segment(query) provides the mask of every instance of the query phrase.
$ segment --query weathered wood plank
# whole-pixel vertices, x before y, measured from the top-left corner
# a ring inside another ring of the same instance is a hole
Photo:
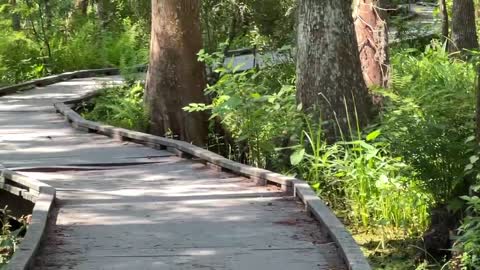
[[[63,114],[67,122],[83,131],[102,133],[113,138],[109,139],[97,134],[75,131],[67,126],[60,115],[55,116],[51,110],[38,110],[31,120],[16,124],[14,115],[5,113],[0,122],[0,141],[0,158],[12,164],[30,164],[29,169],[22,173],[58,188],[58,205],[56,221],[48,230],[48,236],[35,265],[40,269],[119,269],[299,269],[347,269],[337,248],[343,243],[328,235],[332,232],[307,215],[302,204],[283,191],[293,188],[294,178],[236,163],[206,150],[186,143],[91,122],[83,119],[62,102],[72,99],[77,99],[97,89],[96,82],[86,79],[79,79],[44,87],[40,93],[36,89],[15,95],[18,104],[40,98],[44,104],[55,103],[55,109]],[[115,160],[141,160],[150,158],[160,162],[153,164],[112,166]],[[134,144],[131,141],[159,149],[173,148],[180,153],[195,157],[201,161],[175,157],[163,150],[157,150]],[[259,186],[254,183],[261,180],[282,185],[284,190],[271,186]],[[0,107],[11,98],[0,98]],[[365,269],[350,263],[351,269]],[[81,165],[81,160],[92,161]],[[106,161],[110,164],[94,165]],[[212,170],[211,164],[220,167]]]

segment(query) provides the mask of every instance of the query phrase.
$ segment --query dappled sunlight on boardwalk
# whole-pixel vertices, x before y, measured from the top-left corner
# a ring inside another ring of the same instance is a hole
[[[128,142],[118,142],[100,135],[76,131],[68,126],[60,115],[56,115],[51,105],[55,102],[78,97],[95,89],[100,81],[104,82],[110,80],[94,78],[64,82],[0,99],[0,160],[7,167],[38,179],[57,189],[56,210],[40,253],[36,260],[36,269],[235,269],[244,270],[257,269],[276,270],[345,269],[336,246],[316,221],[305,213],[304,206],[274,186],[258,186],[250,180],[240,176],[211,169],[200,161],[183,159],[163,150],[156,150]],[[5,112],[4,109],[22,110],[17,112]]]

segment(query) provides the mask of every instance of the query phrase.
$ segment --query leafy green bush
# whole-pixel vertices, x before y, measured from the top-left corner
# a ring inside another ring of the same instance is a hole
[[[461,262],[463,269],[480,269],[480,198],[477,196],[463,196],[462,198],[466,201],[468,206],[467,211],[469,214],[463,221],[463,223],[459,229],[460,236],[456,242],[455,249],[461,252]],[[480,186],[475,186],[473,189],[474,192],[480,192]]]
[[[99,96],[93,99],[93,106],[89,106],[88,104],[83,104],[82,115],[87,119],[101,122],[115,126],[141,131],[146,131],[148,128],[148,117],[145,110],[143,99],[144,87],[140,82],[133,85],[126,85],[119,87],[108,88]]]
[[[480,179],[480,147],[477,143],[477,147],[472,147],[474,154],[470,156],[467,164],[465,167],[465,176],[469,178],[473,183],[469,191],[469,195],[461,196],[462,201],[466,203],[463,220],[461,225],[458,230],[459,237],[454,244],[453,250],[457,256],[455,256],[450,260],[449,264],[455,266],[459,265],[464,269],[480,269],[480,199],[478,195],[480,191],[480,185],[478,184]],[[475,141],[475,137],[473,136],[466,141],[468,143]]]
[[[2,265],[6,265],[13,254],[16,248],[17,243],[17,238],[8,230],[8,226],[5,226],[1,229],[0,234],[0,267],[1,269]]]
[[[16,31],[8,30],[0,32],[0,84],[9,84],[44,76],[49,74],[82,69],[111,67],[111,66],[123,68],[146,63],[148,58],[148,35],[141,26],[141,22],[133,24],[129,19],[125,19],[119,23],[117,30],[105,30],[100,27],[98,21],[86,18],[80,23],[76,24],[76,28],[67,30],[50,33],[48,40],[51,53],[49,58],[43,39],[24,31]],[[5,22],[0,18],[0,27]],[[10,25],[6,25],[7,30]]]
[[[381,127],[384,135],[391,144],[391,148],[395,155],[402,156],[418,173],[418,178],[422,179],[437,203],[444,203],[458,195],[458,189],[463,189],[464,180],[463,178],[464,164],[467,158],[465,155],[471,147],[464,143],[474,129],[474,119],[475,103],[474,84],[475,72],[472,65],[456,59],[451,59],[438,43],[434,43],[419,56],[412,56],[410,50],[394,55],[392,60],[393,68],[392,91],[382,92],[388,97],[385,111],[381,118]]]
[[[237,72],[238,67],[233,67],[231,63],[224,67],[217,62],[222,58],[220,54],[208,55],[201,52],[200,59],[210,65],[219,66],[216,70],[220,77],[219,81],[214,85],[208,86],[205,92],[212,100],[211,104],[191,104],[184,109],[191,112],[207,110],[211,112],[211,119],[214,123],[217,119],[227,131],[235,142],[230,158],[241,160],[241,155],[246,155],[245,160],[249,164],[260,167],[266,167],[268,162],[276,159],[277,153],[275,149],[279,142],[299,127],[298,114],[295,103],[294,70],[293,63],[288,63],[267,67],[261,70],[254,69],[242,72]]]
[[[0,31],[0,84],[9,84],[38,77],[45,75],[44,58],[42,58],[39,46],[25,35],[19,32],[5,31]]]
[[[277,48],[287,44],[292,44],[295,39],[294,32],[290,31],[294,28],[295,20],[295,1],[291,0],[248,0],[242,1],[220,0],[204,0],[202,3],[202,14],[201,18],[205,36],[204,43],[204,47],[207,52],[214,52],[222,42],[228,41],[230,45],[230,49],[234,49],[257,46],[262,47]]]
[[[342,141],[332,144],[327,143],[320,129],[308,125],[308,130],[304,131],[296,150],[291,157],[291,161],[303,178],[307,180],[318,193],[323,198],[348,221],[356,225],[367,227],[390,227],[401,228],[412,233],[422,232],[428,225],[428,212],[431,198],[422,187],[413,170],[398,157],[391,156],[389,143],[376,139],[380,134],[379,130],[374,131],[363,138],[351,141]]]
[[[53,51],[53,63],[54,73],[60,72],[66,70],[79,70],[89,68],[99,68],[106,67],[108,63],[105,53],[105,47],[103,41],[104,40],[101,29],[95,21],[87,21],[67,39],[59,35],[52,43]]]
[[[21,228],[16,231],[10,231],[10,227],[8,223],[8,212],[7,208],[0,210],[3,213],[7,213],[4,215],[2,215],[3,219],[0,224],[4,224],[0,229],[0,269],[3,269],[3,266],[7,265],[8,262],[13,254],[17,248],[20,240],[20,233],[23,236],[26,227],[25,226]],[[21,222],[26,222],[22,217]]]
[[[132,23],[128,18],[123,21],[121,32],[117,33],[111,33],[105,37],[105,41],[107,60],[110,65],[123,68],[130,67],[135,65],[147,63],[149,54],[149,33],[144,32],[144,31],[139,23]]]
[[[54,47],[53,58],[53,62],[54,72],[59,72],[67,70],[77,70],[91,68],[101,68],[110,66],[121,67],[131,66],[147,62],[148,50],[148,46],[146,38],[137,24],[134,24],[125,19],[121,29],[115,32],[106,32],[101,29],[97,22],[93,21],[87,21],[67,39],[62,36],[57,37],[52,45]]]
[[[293,170],[309,182],[314,189],[339,213],[353,224],[368,227],[392,227],[401,228],[412,233],[419,233],[428,226],[428,211],[433,200],[418,177],[415,169],[408,165],[401,156],[392,154],[391,145],[385,138],[379,139],[380,131],[373,132],[364,138],[359,134],[350,136],[358,139],[330,144],[323,138],[322,130],[310,124],[309,116],[302,116],[296,105],[294,82],[294,65],[288,64],[272,65],[260,70],[250,70],[243,72],[236,72],[238,68],[231,65],[221,66],[217,59],[223,57],[221,53],[210,54],[200,53],[200,59],[210,65],[219,67],[215,70],[221,75],[219,81],[206,89],[206,93],[213,101],[209,104],[191,104],[185,109],[189,111],[210,110],[212,122],[220,122],[229,135],[234,138],[233,153],[230,157],[260,167],[267,167],[272,163],[277,163],[276,168],[292,168],[280,156],[281,150],[290,149],[295,150],[290,158]],[[246,153],[246,160],[241,160],[240,155]],[[296,141],[298,145],[291,147]]]

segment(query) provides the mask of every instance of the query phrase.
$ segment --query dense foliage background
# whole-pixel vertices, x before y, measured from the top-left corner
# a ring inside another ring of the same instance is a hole
[[[398,42],[391,46],[391,80],[389,89],[375,88],[370,92],[383,97],[380,113],[368,127],[361,131],[355,114],[348,118],[349,134],[342,134],[341,139],[332,143],[325,138],[322,119],[304,114],[296,101],[295,44],[295,0],[203,0],[202,5],[202,25],[204,49],[199,54],[199,59],[207,64],[211,77],[205,93],[210,102],[190,105],[184,109],[191,112],[206,111],[210,114],[209,149],[241,162],[290,174],[306,180],[349,227],[377,269],[438,269],[445,265],[455,270],[458,264],[467,269],[478,269],[480,265],[480,203],[478,196],[479,150],[474,138],[476,101],[475,84],[478,58],[475,52],[469,58],[451,57],[437,32],[432,36],[411,39],[402,13],[388,22],[397,29]],[[147,63],[150,27],[149,6],[141,1],[119,0],[102,7],[109,11],[102,13],[97,3],[89,3],[84,15],[72,1],[17,0],[0,0],[0,86],[64,71],[105,67],[127,67]],[[147,132],[149,123],[143,100],[144,81],[131,79],[125,86],[107,89],[104,94],[79,108],[86,118]],[[253,47],[259,52],[277,52],[284,56],[281,61],[267,62],[263,67],[240,72],[232,62],[224,63],[226,51]],[[426,245],[430,232],[446,226],[446,234],[455,233],[453,252],[437,252]],[[456,224],[444,225],[439,220],[450,219]],[[0,242],[11,241],[9,234],[5,233]],[[19,28],[12,27],[16,17],[21,21]],[[394,4],[405,4],[405,1],[390,1]],[[452,1],[447,1],[450,14]]]

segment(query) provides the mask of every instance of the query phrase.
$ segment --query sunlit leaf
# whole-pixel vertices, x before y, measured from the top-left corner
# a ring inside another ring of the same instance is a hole
[[[299,164],[304,158],[305,153],[305,149],[303,148],[295,151],[291,154],[290,159],[291,164],[294,165],[294,166]]]
[[[376,139],[381,133],[381,131],[380,130],[376,130],[372,132],[367,135],[366,140],[368,141],[372,141]]]

